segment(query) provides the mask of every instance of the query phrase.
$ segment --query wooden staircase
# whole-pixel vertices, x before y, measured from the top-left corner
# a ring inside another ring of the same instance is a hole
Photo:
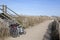
[[[0,13],[0,18],[8,20],[6,21],[9,22],[11,24],[16,23],[21,24],[11,15],[10,14],[12,13],[8,13],[8,10],[18,16],[18,14],[13,11],[5,5],[0,5],[2,8],[0,8],[0,11],[1,9],[2,13]]]

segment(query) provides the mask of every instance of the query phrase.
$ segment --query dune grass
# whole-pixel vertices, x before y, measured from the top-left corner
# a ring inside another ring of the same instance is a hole
[[[4,25],[4,23],[0,21],[0,40],[3,40],[9,36],[9,28],[5,26],[7,25],[5,25],[6,23]]]
[[[50,17],[46,16],[19,16],[21,17],[17,17],[16,20],[17,20],[26,28],[30,26],[33,26],[38,24],[44,21],[52,19]]]

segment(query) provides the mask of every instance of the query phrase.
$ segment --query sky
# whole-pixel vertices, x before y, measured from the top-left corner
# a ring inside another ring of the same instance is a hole
[[[60,16],[60,0],[0,0],[0,5],[5,4],[6,5],[11,9],[20,15],[24,15],[37,16],[43,15],[52,16]]]

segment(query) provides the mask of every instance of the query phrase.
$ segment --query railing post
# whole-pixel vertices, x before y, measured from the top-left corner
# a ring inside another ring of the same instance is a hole
[[[2,5],[2,9],[3,13],[7,13],[7,6],[6,5]]]

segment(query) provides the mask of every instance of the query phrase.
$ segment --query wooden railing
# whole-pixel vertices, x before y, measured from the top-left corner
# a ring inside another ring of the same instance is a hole
[[[15,12],[9,8],[6,5],[0,5],[2,7],[0,9],[2,11],[2,13],[4,13],[4,15],[1,16],[5,17],[6,19],[11,20],[17,22],[19,25],[20,23],[17,20],[15,20],[15,18],[12,15],[15,14],[16,16],[20,16]],[[11,13],[12,12],[12,13]],[[13,14],[12,13],[13,13]],[[12,15],[11,15],[12,14]]]

